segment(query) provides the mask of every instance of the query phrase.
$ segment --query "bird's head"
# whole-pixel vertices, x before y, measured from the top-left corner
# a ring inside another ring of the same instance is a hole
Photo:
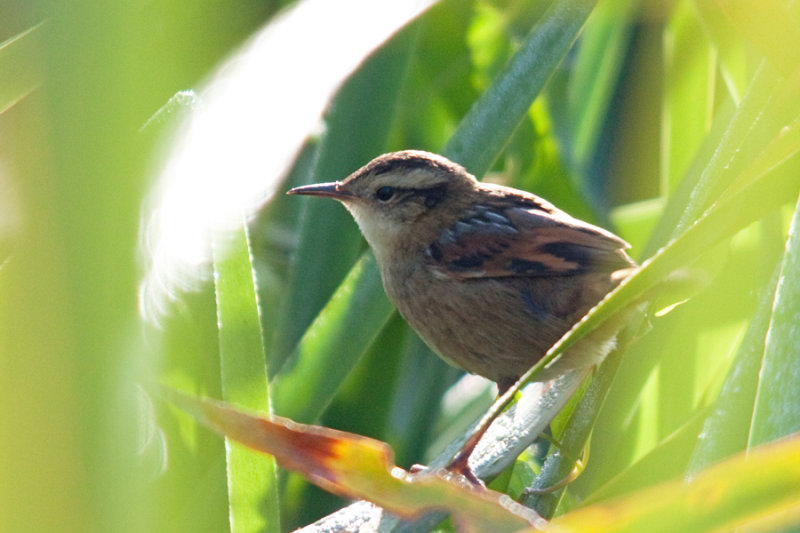
[[[426,246],[446,227],[453,223],[461,212],[472,191],[477,187],[477,180],[462,167],[441,156],[423,151],[407,150],[379,156],[342,181],[309,185],[291,189],[288,193],[332,198],[338,200],[350,211],[368,242],[379,257],[399,248]]]

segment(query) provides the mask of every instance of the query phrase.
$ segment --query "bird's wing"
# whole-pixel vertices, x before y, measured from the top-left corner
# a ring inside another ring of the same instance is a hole
[[[490,277],[536,277],[572,275],[589,271],[613,271],[634,266],[633,262],[624,251],[630,246],[622,239],[603,229],[576,219],[548,204],[535,202],[526,205],[501,201],[494,204],[477,207],[451,227],[447,229],[425,251],[427,263],[437,275],[459,279]]]

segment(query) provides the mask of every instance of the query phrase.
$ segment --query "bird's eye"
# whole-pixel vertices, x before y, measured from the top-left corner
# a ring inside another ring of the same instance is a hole
[[[381,202],[385,202],[392,198],[395,192],[394,188],[390,186],[383,186],[378,189],[375,193],[375,197]]]

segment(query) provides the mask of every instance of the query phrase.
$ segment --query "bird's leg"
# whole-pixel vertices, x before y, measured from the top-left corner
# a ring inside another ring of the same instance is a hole
[[[471,470],[468,463],[470,457],[478,443],[487,430],[491,422],[484,427],[480,425],[470,437],[465,444],[446,467],[447,470],[457,473],[463,476],[472,484],[476,486],[484,486],[484,484]]]

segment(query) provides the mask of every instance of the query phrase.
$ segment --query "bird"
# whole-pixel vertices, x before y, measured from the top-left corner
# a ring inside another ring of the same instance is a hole
[[[450,364],[495,381],[501,396],[561,338],[589,310],[638,267],[627,252],[631,245],[609,231],[571,216],[535,194],[498,184],[481,182],[460,165],[438,154],[417,150],[407,150],[380,155],[341,181],[299,186],[287,193],[337,199],[352,215],[375,256],[386,294],[405,320],[434,352]],[[568,353],[534,378],[542,382],[570,370],[596,365],[614,346],[616,329],[606,330],[605,337]]]

